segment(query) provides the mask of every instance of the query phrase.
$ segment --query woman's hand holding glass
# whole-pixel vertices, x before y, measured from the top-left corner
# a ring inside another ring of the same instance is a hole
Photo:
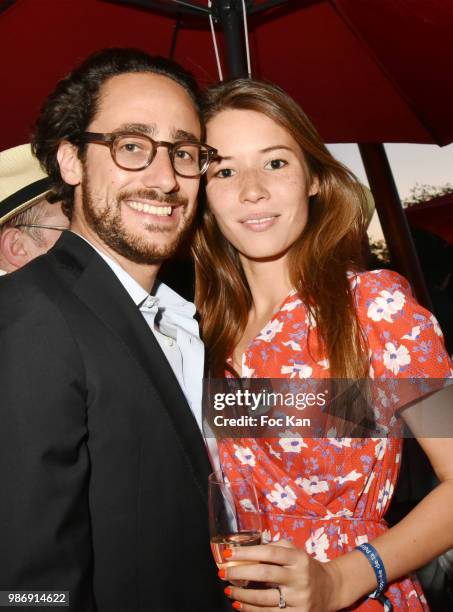
[[[322,563],[314,559],[302,550],[286,540],[282,540],[274,544],[229,549],[224,555],[228,560],[246,562],[246,565],[237,565],[223,568],[219,574],[223,580],[231,582],[241,581],[262,583],[279,586],[258,589],[229,586],[225,589],[226,594],[234,601],[233,607],[244,612],[272,612],[285,607],[295,612],[327,612],[340,609],[339,598],[341,591],[341,575],[334,562]]]

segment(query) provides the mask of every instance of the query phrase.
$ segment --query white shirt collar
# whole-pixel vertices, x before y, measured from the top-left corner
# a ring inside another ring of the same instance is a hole
[[[168,311],[169,321],[174,320],[174,324],[181,323],[180,317],[194,320],[198,330],[198,325],[193,318],[196,311],[195,305],[191,302],[186,300],[164,283],[157,280],[151,293],[156,298],[154,305],[159,307],[163,312]],[[115,274],[136,305],[138,306],[146,300],[150,294],[127,272],[114,260],[99,249],[83,236],[74,232],[78,236],[86,241],[104,260],[109,266]],[[190,331],[194,334],[194,327],[190,325]],[[187,327],[187,321],[186,324],[181,326]]]

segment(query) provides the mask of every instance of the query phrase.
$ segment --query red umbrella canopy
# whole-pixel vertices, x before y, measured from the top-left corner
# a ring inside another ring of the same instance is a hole
[[[248,17],[253,75],[274,81],[291,93],[313,120],[326,142],[412,142],[447,144],[453,140],[453,81],[451,73],[453,18],[452,0],[289,0],[285,5]],[[171,0],[149,2],[171,12],[140,8],[130,3],[124,4],[102,0],[0,0],[0,54],[3,59],[0,74],[3,87],[0,150],[27,141],[40,105],[59,79],[91,52],[108,46],[132,46],[142,48],[153,54],[169,55],[177,21],[179,24],[173,58],[195,73],[202,86],[217,81],[217,72],[207,18],[203,16],[178,14],[178,5]],[[258,0],[246,4],[257,9],[268,0]],[[206,9],[207,1],[192,0]]]

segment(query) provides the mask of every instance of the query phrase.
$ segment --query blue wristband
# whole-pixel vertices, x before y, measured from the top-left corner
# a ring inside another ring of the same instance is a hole
[[[393,607],[388,598],[383,595],[383,593],[387,586],[387,578],[384,564],[376,549],[370,543],[364,543],[356,547],[356,550],[358,550],[364,554],[369,562],[375,574],[377,582],[377,589],[367,596],[370,598],[378,600],[384,605],[384,612],[392,612]]]

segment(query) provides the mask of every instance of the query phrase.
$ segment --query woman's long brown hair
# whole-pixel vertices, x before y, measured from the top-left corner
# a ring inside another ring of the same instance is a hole
[[[246,79],[238,79],[215,86],[207,91],[204,110],[206,123],[225,109],[251,110],[264,114],[289,132],[303,152],[309,180],[318,177],[319,189],[317,195],[310,198],[308,223],[288,254],[291,283],[315,319],[323,348],[330,365],[330,375],[335,378],[359,378],[367,375],[368,365],[366,343],[358,318],[347,272],[360,269],[364,224],[365,194],[360,184],[351,172],[334,158],[322,142],[315,128],[299,106],[281,88],[269,83]],[[227,359],[243,335],[252,305],[252,298],[237,251],[222,235],[208,205],[204,205],[193,248],[196,270],[196,303],[201,316],[202,333],[206,346],[210,371],[215,376],[223,377]]]

